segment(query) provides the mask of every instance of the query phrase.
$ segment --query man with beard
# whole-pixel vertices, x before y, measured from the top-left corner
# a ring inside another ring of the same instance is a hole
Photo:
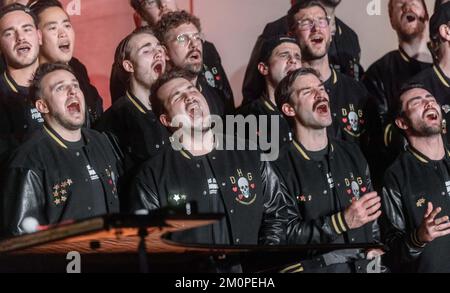
[[[24,141],[27,136],[35,130],[41,127],[43,119],[33,104],[29,101],[28,96],[29,87],[34,73],[38,66],[39,47],[41,40],[41,35],[39,30],[37,29],[36,18],[32,12],[26,7],[20,4],[12,4],[2,8],[0,12],[0,47],[2,55],[6,62],[6,70],[0,75],[0,168],[9,155],[10,151]]]
[[[73,68],[85,97],[87,108],[87,115],[86,124],[89,128],[103,113],[103,102],[96,88],[90,82],[86,67],[77,59],[73,57],[73,52],[75,44],[75,33],[68,15],[64,10],[61,4],[58,0],[38,0],[30,4],[30,8],[38,18],[38,26],[42,33],[42,45],[40,49],[40,64],[50,62],[60,62],[68,64]]]
[[[420,84],[410,84],[403,89],[399,99],[395,124],[403,131],[409,142],[407,150],[403,152],[386,172],[383,187],[383,203],[385,222],[384,242],[390,249],[389,255],[393,264],[399,264],[402,268],[412,272],[421,273],[450,273],[450,255],[448,251],[450,244],[450,225],[449,221],[450,207],[450,152],[447,148],[441,135],[442,127],[442,112],[434,96]]]
[[[359,80],[363,73],[363,67],[359,64],[360,60],[361,50],[358,37],[355,32],[338,18],[335,15],[335,10],[342,0],[318,0],[324,6],[330,18],[331,33],[333,37],[331,43],[328,56],[331,64],[336,71],[343,73],[357,80]],[[288,25],[287,14],[281,18],[271,23],[267,24],[261,36],[259,36],[252,53],[245,75],[243,89],[244,105],[258,98],[264,92],[264,81],[259,74],[257,67],[259,61],[261,48],[264,40],[281,35],[286,35],[291,31]],[[292,5],[299,3],[306,3],[312,0],[292,0]]]
[[[376,120],[375,126],[371,134],[372,144],[375,150],[372,156],[383,157],[378,163],[386,162],[381,166],[375,167],[382,173],[404,147],[403,139],[399,133],[394,132],[392,110],[393,106],[398,98],[398,92],[402,85],[424,69],[431,67],[432,57],[427,45],[427,37],[426,28],[429,18],[426,5],[424,0],[389,0],[389,14],[392,27],[396,31],[399,42],[399,49],[391,52],[387,54],[370,66],[363,78],[363,81],[374,100],[375,105],[370,115],[372,120]]]
[[[293,6],[288,13],[288,22],[292,34],[296,36],[300,46],[302,55],[303,66],[312,68],[318,71],[324,82],[325,89],[330,97],[331,109],[333,121],[332,125],[328,128],[330,137],[363,144],[367,128],[366,107],[368,98],[368,94],[364,86],[360,83],[349,77],[338,72],[330,66],[329,61],[328,52],[330,47],[331,39],[330,19],[324,7],[317,1],[309,1],[307,2],[301,2]]]
[[[168,147],[146,163],[136,178],[133,191],[132,212],[143,210],[152,210],[164,207],[179,208],[189,202],[195,202],[199,213],[222,213],[226,216],[213,226],[182,233],[179,239],[188,243],[195,243],[229,245],[256,245],[260,236],[262,244],[285,244],[285,226],[284,213],[288,208],[287,195],[281,191],[278,177],[273,172],[270,163],[261,161],[260,153],[256,151],[237,151],[224,148],[231,138],[226,136],[223,141],[211,128],[211,120],[208,105],[204,97],[192,83],[189,74],[181,71],[174,71],[162,76],[152,87],[151,103],[161,123],[173,132],[172,147]]]
[[[207,100],[212,114],[223,116],[225,114],[233,114],[235,109],[233,98],[225,95],[215,89],[209,86],[206,78],[201,74],[203,69],[203,36],[201,32],[200,20],[194,16],[185,11],[176,11],[165,14],[157,24],[155,31],[158,38],[167,48],[167,53],[171,68],[178,68],[183,69],[191,73],[193,77],[191,81],[199,88]]]
[[[137,30],[126,37],[119,45],[115,58],[115,66],[120,69],[121,79],[129,84],[126,94],[114,104],[103,115],[95,126],[96,130],[110,132],[118,139],[120,148],[125,156],[124,161],[124,167],[127,178],[133,178],[137,169],[141,163],[154,156],[168,141],[167,130],[162,126],[152,110],[149,98],[151,85],[164,73],[166,65],[166,56],[163,48],[150,28],[144,27]]]
[[[221,62],[221,58],[214,45],[204,39],[203,44],[203,67],[202,74],[208,82],[208,85],[217,89],[224,96],[228,99],[233,100],[233,93],[226,74]],[[146,25],[155,26],[164,14],[171,12],[178,11],[176,0],[130,0],[130,4],[136,12],[138,16],[137,27],[145,26]],[[125,95],[126,85],[121,84],[113,71],[112,70],[110,81],[110,90],[113,103],[120,97]]]
[[[296,40],[287,36],[279,36],[266,40],[263,45],[261,52],[261,59],[258,65],[258,70],[265,80],[265,90],[259,99],[245,105],[238,110],[238,113],[247,117],[252,115],[258,119],[258,124],[257,133],[260,138],[265,132],[261,131],[261,127],[266,127],[267,131],[267,138],[262,138],[266,141],[270,141],[278,136],[280,146],[291,141],[291,134],[289,125],[277,108],[275,98],[275,90],[281,80],[290,73],[301,67],[301,52]],[[271,127],[271,123],[275,116],[279,121],[279,126],[275,134]],[[267,125],[258,125],[262,115],[267,117]]]
[[[37,108],[44,118],[46,124],[15,152],[2,179],[2,219],[6,233],[16,235],[24,233],[34,232],[42,226],[50,225],[65,221],[78,220],[119,211],[119,201],[116,185],[119,177],[120,163],[107,137],[95,131],[83,128],[85,117],[85,100],[79,84],[72,69],[68,65],[45,63],[37,70],[30,91]]]
[[[310,68],[303,68],[296,71],[281,81],[275,94],[278,107],[291,123],[294,135],[294,141],[285,148],[283,153],[275,163],[276,168],[288,193],[292,196],[297,212],[289,214],[288,238],[290,244],[340,244],[371,243],[379,239],[379,230],[376,220],[381,214],[380,197],[373,191],[367,162],[358,147],[354,144],[330,138],[327,134],[327,129],[332,123],[330,99],[317,71]],[[368,260],[381,252],[372,250],[368,255],[363,251],[355,250],[336,251],[320,256],[314,255],[313,259],[304,261],[288,270],[303,268],[305,272],[341,273],[366,272]]]
[[[430,37],[434,55],[436,57],[433,67],[424,70],[412,79],[411,83],[419,83],[424,85],[435,97],[441,106],[445,116],[445,121],[450,122],[450,116],[448,116],[450,109],[450,65],[447,60],[450,60],[450,3],[448,2],[439,7],[439,8],[430,19]],[[444,128],[447,133],[447,126],[445,123]]]

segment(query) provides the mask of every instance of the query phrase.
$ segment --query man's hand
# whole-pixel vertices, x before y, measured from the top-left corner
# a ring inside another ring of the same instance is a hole
[[[344,217],[347,224],[350,229],[356,229],[361,227],[368,223],[376,220],[381,214],[380,207],[381,209],[381,199],[376,192],[372,192],[365,195],[358,200],[353,202],[344,212]]]
[[[424,219],[417,232],[417,236],[419,241],[425,244],[432,242],[434,239],[445,236],[450,234],[450,225],[449,218],[450,217],[446,216],[436,219],[437,215],[442,211],[441,206],[433,210],[433,205],[430,201],[428,204],[427,210],[424,216]]]

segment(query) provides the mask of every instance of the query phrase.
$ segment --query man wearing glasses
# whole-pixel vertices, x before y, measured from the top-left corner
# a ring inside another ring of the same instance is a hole
[[[234,112],[234,100],[228,96],[223,95],[221,92],[210,86],[206,78],[201,74],[204,67],[203,56],[204,58],[203,37],[199,19],[185,11],[176,11],[165,14],[158,23],[155,28],[155,32],[158,38],[167,49],[169,63],[169,67],[183,69],[192,74],[192,78],[191,82],[196,85],[206,98],[212,114],[218,115],[222,116]]]
[[[363,69],[359,63],[360,61],[361,50],[357,34],[341,20],[335,16],[335,10],[342,0],[318,0],[319,3],[323,5],[331,19],[331,32],[333,36],[328,56],[333,67],[338,71],[358,80],[362,77]],[[264,40],[280,35],[285,35],[289,33],[289,29],[287,21],[287,14],[279,19],[266,25],[262,34],[257,40],[252,53],[246,72],[243,88],[244,104],[248,103],[258,98],[264,89],[264,81],[260,76],[256,68],[259,61],[261,48]],[[309,2],[312,0],[291,0],[292,4]]]
[[[203,45],[204,49],[202,74],[208,82],[208,85],[218,90],[228,99],[233,100],[233,93],[226,74],[221,62],[221,58],[215,46],[210,42],[204,40]],[[160,19],[165,14],[179,10],[177,5],[176,0],[130,0],[130,4],[136,12],[137,17],[135,19],[136,25],[139,27],[146,25],[155,26]],[[125,86],[119,87],[116,82],[112,82],[110,90],[113,102],[125,93]]]
[[[310,1],[306,2],[301,2],[293,6],[288,13],[288,22],[292,34],[296,36],[300,46],[302,55],[303,66],[312,68],[319,72],[327,92],[330,97],[330,105],[333,121],[332,125],[328,129],[330,137],[358,143],[364,142],[367,126],[367,120],[365,112],[368,96],[366,89],[362,84],[347,76],[338,72],[330,66],[328,54],[331,42],[331,36],[330,19],[324,7],[317,1]]]

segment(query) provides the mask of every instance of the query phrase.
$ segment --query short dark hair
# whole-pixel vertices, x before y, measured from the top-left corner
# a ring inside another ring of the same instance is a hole
[[[147,34],[155,36],[154,31],[148,26],[140,27],[135,30],[121,41],[116,49],[115,54],[113,67],[112,69],[115,76],[120,79],[121,82],[128,85],[129,81],[130,73],[126,72],[123,67],[123,61],[130,58],[131,49],[129,45],[130,41],[136,36],[142,34]]]
[[[194,78],[193,74],[188,71],[181,69],[173,69],[173,70],[166,72],[152,85],[151,90],[150,101],[152,109],[158,119],[164,112],[164,106],[162,100],[158,96],[158,92],[161,87],[172,80],[180,78],[190,81]]]
[[[400,87],[400,88],[396,95],[397,99],[396,98],[393,107],[392,112],[394,116],[394,119],[401,117],[403,114],[403,103],[401,99],[402,96],[407,92],[414,89],[423,89],[431,93],[430,89],[425,86],[424,84],[417,82],[408,82],[404,84]]]
[[[292,87],[297,78],[303,76],[310,74],[315,76],[322,82],[323,82],[320,75],[318,71],[312,68],[303,67],[303,68],[298,69],[289,74],[280,82],[275,91],[275,97],[277,106],[279,110],[283,113],[282,109],[283,105],[289,102],[293,93]]]
[[[316,0],[306,0],[298,2],[289,9],[287,16],[288,25],[289,31],[293,31],[293,29],[296,24],[297,20],[295,19],[295,15],[301,10],[312,7],[320,7],[325,13],[327,17],[329,15],[328,14],[325,8],[321,2],[322,1]]]
[[[50,73],[55,72],[53,71],[64,70],[72,73],[75,77],[75,73],[71,67],[65,63],[61,63],[57,62],[58,63],[45,63],[39,66],[39,67],[35,73],[29,90],[29,96],[30,100],[34,103],[40,98],[42,97],[42,85],[41,83],[44,77]]]
[[[30,8],[34,13],[37,17],[45,10],[48,8],[54,7],[58,7],[64,10],[64,9],[60,1],[56,0],[37,0],[28,5]]]
[[[341,0],[317,0],[321,2],[323,6],[335,8],[341,3]],[[307,1],[310,1],[308,0],[298,0],[294,1],[295,4]]]
[[[201,26],[199,18],[183,10],[179,11],[170,12],[162,16],[161,20],[157,23],[154,29],[157,37],[163,44],[166,44],[166,40],[167,34],[171,29],[174,29],[184,24],[193,24],[197,28],[200,33],[201,31]]]
[[[141,10],[141,1],[143,0],[130,0],[130,5],[136,12],[140,12]]]
[[[12,12],[17,11],[22,11],[27,14],[31,16],[36,27],[38,22],[36,15],[32,12],[30,8],[24,5],[17,3],[13,3],[6,6],[2,6],[2,7],[0,10],[0,19],[4,17],[6,15]]]

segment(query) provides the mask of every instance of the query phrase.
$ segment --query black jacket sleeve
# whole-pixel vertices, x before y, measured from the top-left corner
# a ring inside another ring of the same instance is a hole
[[[385,177],[382,197],[383,213],[384,215],[382,220],[383,232],[383,241],[389,248],[391,252],[391,256],[395,257],[394,263],[403,263],[413,261],[419,257],[423,251],[424,247],[417,238],[416,230],[412,231],[407,227],[402,200],[402,194],[400,185],[396,177],[392,172],[388,171]]]
[[[270,163],[264,162],[266,163],[261,164],[261,176],[264,189],[263,191],[265,199],[263,221],[260,231],[259,243],[266,245],[279,245],[287,243],[287,225],[290,217],[295,216],[295,204],[281,183],[278,176],[273,169]]]
[[[129,204],[130,210],[129,212],[134,213],[144,210],[155,210],[161,208],[160,198],[159,197],[154,179],[153,173],[149,169],[144,166],[136,177],[131,185],[130,200]]]
[[[264,91],[265,82],[264,79],[258,70],[258,62],[260,57],[262,46],[265,40],[264,36],[259,36],[254,47],[246,70],[244,79],[242,92],[243,96],[243,105],[247,104],[259,98]]]
[[[3,219],[4,231],[6,235],[19,235],[26,232],[22,226],[22,222],[25,218],[30,217],[36,219],[40,225],[44,225],[48,224],[48,221],[44,214],[45,198],[44,190],[41,179],[38,173],[32,170],[20,168],[8,169],[2,190],[3,214]]]

